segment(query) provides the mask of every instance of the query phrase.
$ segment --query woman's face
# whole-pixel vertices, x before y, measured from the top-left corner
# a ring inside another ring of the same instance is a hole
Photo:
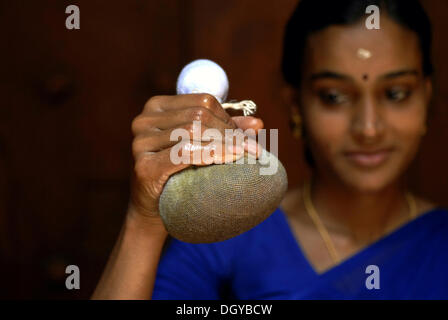
[[[417,35],[397,24],[385,16],[381,16],[381,30],[368,30],[363,22],[352,26],[332,26],[311,35],[308,40],[304,61],[304,69],[300,94],[300,105],[306,128],[310,146],[319,174],[331,175],[350,187],[363,192],[377,191],[385,187],[402,175],[416,154],[421,138],[425,131],[426,113],[431,93],[431,81],[422,73],[422,58]]]

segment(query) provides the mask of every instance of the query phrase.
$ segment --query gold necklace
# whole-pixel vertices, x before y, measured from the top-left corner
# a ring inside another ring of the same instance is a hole
[[[326,228],[319,217],[315,208],[312,202],[311,195],[311,191],[310,182],[306,181],[304,184],[303,193],[303,197],[304,201],[305,209],[310,217],[313,221],[319,233],[324,241],[328,251],[335,264],[338,264],[341,260],[330,237],[328,232]],[[417,213],[417,207],[416,203],[415,198],[408,190],[405,194],[405,197],[408,203],[410,215],[410,219],[416,218]]]

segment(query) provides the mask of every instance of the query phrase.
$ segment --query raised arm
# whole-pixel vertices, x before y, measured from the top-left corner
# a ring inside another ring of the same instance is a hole
[[[157,269],[163,245],[167,236],[167,232],[159,215],[158,206],[158,201],[164,185],[171,175],[191,165],[205,165],[201,162],[195,163],[192,154],[190,164],[174,164],[170,158],[171,148],[180,141],[170,141],[171,132],[175,129],[180,128],[186,129],[193,139],[193,121],[201,121],[201,132],[208,128],[216,128],[224,133],[224,129],[231,129],[240,128],[244,130],[250,128],[257,130],[263,127],[262,120],[251,117],[230,117],[224,110],[216,99],[206,94],[196,94],[194,95],[162,96],[155,97],[149,100],[143,111],[133,122],[132,128],[134,133],[133,152],[135,163],[130,205],[118,239],[97,287],[93,294],[91,299],[150,299],[152,295]],[[226,151],[224,140],[220,149],[224,151],[216,157],[216,161],[236,160],[244,155]],[[186,155],[192,149],[192,145],[187,143],[182,150]],[[203,149],[210,148],[210,142],[201,142]]]

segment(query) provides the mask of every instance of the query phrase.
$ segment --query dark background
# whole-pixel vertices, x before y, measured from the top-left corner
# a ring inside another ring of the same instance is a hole
[[[71,1],[51,0],[27,1],[0,1],[0,222],[0,298],[74,299],[87,298],[91,295],[114,243],[127,207],[129,191],[129,178],[132,168],[130,123],[150,96],[161,94],[174,94],[176,76],[184,64],[196,58],[209,58],[222,65],[230,78],[230,99],[253,99],[259,106],[258,116],[264,119],[267,128],[279,128],[280,136],[279,156],[287,169],[291,187],[300,182],[308,173],[303,161],[300,142],[293,140],[288,125],[288,111],[282,102],[280,92],[282,85],[279,69],[283,28],[297,0],[266,1],[254,0],[181,0]],[[437,84],[429,131],[410,175],[414,190],[443,205],[448,205],[448,125],[447,109],[448,87],[448,43],[445,38],[448,27],[448,0],[428,0],[424,2],[434,23],[434,58]],[[81,289],[69,291],[65,287],[65,267],[70,264],[79,265],[81,272]],[[65,29],[65,7],[71,4],[79,5],[81,13],[81,30]]]

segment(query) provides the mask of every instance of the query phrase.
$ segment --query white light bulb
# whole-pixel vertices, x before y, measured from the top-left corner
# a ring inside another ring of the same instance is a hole
[[[187,64],[182,70],[177,80],[177,94],[206,93],[213,95],[220,103],[223,103],[227,97],[229,86],[228,78],[224,70],[217,64],[211,60],[203,59],[199,59]]]

